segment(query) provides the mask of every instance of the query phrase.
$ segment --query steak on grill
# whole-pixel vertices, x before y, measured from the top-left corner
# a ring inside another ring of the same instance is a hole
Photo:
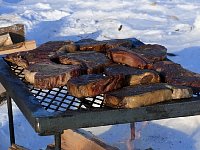
[[[106,42],[106,50],[109,49],[119,47],[126,47],[131,48],[135,45],[133,45],[133,41],[129,39],[115,39],[111,40],[107,40],[103,42]]]
[[[145,44],[147,45],[142,45],[133,50],[135,52],[140,56],[149,64],[151,64],[155,62],[160,61],[165,59],[167,55],[167,50],[164,46],[156,44],[153,45],[149,44]]]
[[[98,41],[91,39],[85,39],[81,40],[77,42],[76,43],[79,48],[79,50],[84,51],[92,50],[100,52],[106,52],[107,49],[113,48],[121,46],[128,47],[132,47],[132,45],[133,45],[131,40],[125,39],[118,39],[108,40],[102,41]]]
[[[58,58],[57,58],[61,64],[78,64],[82,66],[82,67],[86,69],[88,74],[96,73],[100,73],[103,72],[105,66],[107,66],[111,64],[112,62],[103,54],[98,52],[92,51],[83,51],[85,52],[68,53],[67,53],[63,55],[58,56]]]
[[[40,46],[37,48],[31,51],[26,52],[22,52],[10,54],[5,57],[6,60],[21,67],[26,68],[31,64],[40,63],[51,63],[50,57],[56,53],[60,48],[70,43],[66,41],[51,41],[46,43],[45,43]]]
[[[30,64],[34,64],[39,62],[46,63],[51,63],[51,59],[53,59],[60,55],[65,54],[70,52],[83,51],[87,51],[92,50],[101,52],[105,52],[106,49],[113,47],[124,46],[128,47],[142,45],[142,42],[139,41],[135,39],[122,39],[103,41],[98,41],[91,39],[84,39],[77,42],[67,41],[51,41],[43,44],[37,48],[31,51],[27,52],[23,52],[11,54],[7,55],[5,59],[8,61],[13,63],[24,68],[28,67]]]
[[[143,45],[136,48],[119,47],[111,49],[108,49],[107,52],[108,57],[115,62],[125,64],[129,66],[143,69],[144,68],[149,68],[154,63],[165,59],[167,55],[167,51],[166,48],[160,45],[153,45],[147,44],[149,45]]]
[[[114,64],[114,65],[109,66],[105,68],[105,74],[110,76],[111,75],[116,75],[121,74],[125,76],[125,85],[133,85],[142,84],[155,83],[160,82],[160,78],[157,72],[152,70],[144,69],[139,69],[123,65],[118,64]]]
[[[33,64],[26,68],[24,72],[26,81],[30,82],[35,87],[43,89],[50,89],[52,88],[66,85],[68,80],[72,77],[75,77],[80,75],[81,73],[82,75],[82,70],[80,66],[78,65],[64,65],[56,64],[50,63],[52,64],[40,63],[36,63],[38,64]]]
[[[106,52],[107,49],[114,48],[122,46],[125,47],[129,47],[129,48],[138,46],[139,45],[143,45],[143,43],[138,40],[134,39],[114,39],[110,40],[98,41],[91,39],[82,39],[82,40],[75,42],[76,47],[77,45],[77,50],[84,51],[93,51],[102,52]]]
[[[70,93],[72,95],[79,98],[89,97],[93,97],[106,92],[114,90],[122,87],[124,77],[121,75],[109,76],[105,76],[101,74],[90,74],[88,75],[80,75],[82,76],[72,78],[68,81],[67,86],[68,90]]]
[[[104,95],[104,101],[105,105],[116,108],[134,108],[138,107],[145,106],[173,99],[188,98],[192,97],[192,91],[190,88],[181,86],[173,86],[162,83],[155,83],[157,84],[141,85],[124,87],[124,88],[109,92]]]
[[[192,87],[194,91],[200,91],[200,74],[192,72],[188,70],[183,68],[180,64],[176,64],[176,63],[169,61],[160,61],[162,62],[158,62],[153,65],[152,69],[160,73],[160,74],[164,81],[165,82],[176,85],[184,85],[190,87]]]
[[[75,46],[76,45],[78,50],[83,51],[92,51],[105,52],[106,49],[105,44],[106,46],[106,42],[102,41],[98,41],[91,39],[82,39],[82,40],[75,42]]]

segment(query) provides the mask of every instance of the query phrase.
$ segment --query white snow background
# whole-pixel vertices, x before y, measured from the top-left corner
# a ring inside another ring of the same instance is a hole
[[[155,43],[163,45],[168,48],[168,52],[177,54],[177,56],[169,58],[194,72],[200,72],[200,1],[196,0],[162,0],[158,1],[154,0],[67,0],[0,0],[0,27],[11,25],[17,23],[23,23],[26,27],[26,34],[27,40],[35,39],[38,45],[51,40],[77,40],[85,38],[92,38],[98,40],[124,38],[136,37],[145,43]],[[137,139],[132,142],[128,142],[130,134],[129,124],[118,125],[90,128],[84,129],[90,131],[104,141],[123,150],[130,149],[144,150],[150,148],[157,150],[200,150],[200,116],[193,116],[171,119],[167,119],[155,121],[136,123]],[[38,150],[46,147],[46,145],[53,142],[53,137],[41,137],[37,135],[14,103],[13,103],[16,143],[24,146],[32,150]],[[0,150],[6,150],[9,146],[9,136],[7,110],[6,103],[0,107]],[[118,31],[119,26],[122,25],[122,29]]]

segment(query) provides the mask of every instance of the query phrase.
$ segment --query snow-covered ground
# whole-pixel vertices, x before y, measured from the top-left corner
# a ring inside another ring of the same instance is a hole
[[[36,0],[32,1],[28,0],[0,0],[0,26],[5,26],[23,22],[26,26],[26,36],[28,40],[35,39],[38,45],[50,40],[78,40],[84,38],[93,38],[98,40],[135,37],[146,43],[157,43],[166,46],[169,51],[178,55],[170,58],[181,64],[185,67],[195,72],[200,72],[200,1],[196,0],[162,0],[158,1],[154,0],[99,0]],[[86,129],[99,137],[106,142],[123,150],[131,148],[144,150],[150,148],[157,150],[167,150],[171,149],[182,150],[200,150],[200,116],[188,117],[155,121],[136,123],[136,129],[138,132],[138,138],[133,142],[127,142],[130,136],[129,128],[129,124],[90,128]],[[53,137],[38,137],[14,103],[14,117],[16,137],[16,142],[32,150],[36,150],[45,147],[45,145],[53,142]],[[9,137],[8,122],[6,104],[0,107],[0,150],[6,150],[9,145]],[[119,31],[118,29],[122,24],[122,29]]]

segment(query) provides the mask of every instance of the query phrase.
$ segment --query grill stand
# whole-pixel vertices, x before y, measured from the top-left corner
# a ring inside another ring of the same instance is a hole
[[[12,109],[11,96],[23,114],[32,126],[35,131],[40,135],[55,135],[55,141],[56,149],[60,149],[61,138],[60,134],[62,133],[61,131],[68,129],[74,129],[98,126],[109,125],[124,123],[129,123],[162,119],[181,117],[200,115],[200,97],[199,93],[195,93],[193,97],[189,99],[185,99],[178,101],[173,101],[165,102],[149,106],[142,107],[131,109],[114,109],[103,107],[103,103],[102,94],[94,98],[89,98],[85,100],[79,100],[74,97],[70,96],[68,92],[66,87],[56,88],[48,91],[40,89],[35,88],[22,82],[24,80],[23,69],[16,66],[9,66],[4,60],[0,58],[0,81],[8,93],[7,97],[8,111],[10,134],[10,138],[11,144],[15,144],[14,130]],[[134,138],[134,124],[131,125],[132,131],[132,138]]]
[[[135,140],[135,131],[136,133],[135,128],[135,122],[131,122],[133,123],[130,123],[130,129],[131,133],[130,131],[131,135],[130,140]]]
[[[12,106],[12,102],[11,98],[7,93],[6,99],[7,97],[7,101],[8,115],[9,123],[10,139],[10,143],[11,145],[15,144],[15,139],[14,126],[13,115]],[[61,133],[57,132],[59,133],[55,133],[54,137],[55,143],[55,150],[61,150]]]
[[[61,150],[61,133],[58,133],[54,135],[55,145],[55,150]]]
[[[11,145],[14,144],[15,144],[15,139],[14,128],[13,117],[12,106],[12,102],[11,98],[7,93],[7,103],[8,113],[9,125],[10,137],[10,141]]]

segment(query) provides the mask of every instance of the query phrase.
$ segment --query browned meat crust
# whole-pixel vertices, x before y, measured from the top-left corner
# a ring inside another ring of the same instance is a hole
[[[45,43],[40,46],[37,48],[31,51],[25,52],[16,53],[10,54],[5,57],[6,60],[24,68],[27,68],[30,64],[41,63],[51,63],[51,62],[50,58],[52,54],[53,56],[55,52],[65,45],[66,45],[70,42],[62,41],[52,41]]]
[[[110,65],[112,63],[104,54],[93,51],[86,51],[82,52],[72,53],[67,53],[63,55],[59,56],[57,58],[61,64],[78,64],[80,65],[87,70],[88,75],[89,74],[96,73],[102,73],[104,69],[104,67]]]
[[[65,65],[55,64],[51,63],[51,64],[42,63],[39,63],[31,65],[29,67],[25,69],[24,73],[25,75],[25,79],[29,82],[35,87],[43,89],[50,89],[56,87],[63,86],[67,84],[67,82],[70,78],[78,76],[82,74],[82,70],[80,66],[78,65]]]
[[[99,74],[91,74],[89,75],[81,75],[81,76],[70,79],[67,84],[68,91],[74,96],[80,98],[89,97],[93,97],[103,93],[117,89],[122,87],[123,82],[124,78],[122,75],[110,76],[106,76]]]
[[[173,86],[162,83],[155,83],[157,84],[141,85],[124,87],[124,88],[116,90],[116,91],[109,92],[104,95],[105,99],[104,100],[105,105],[116,108],[133,108],[150,105],[160,102],[161,102],[173,99],[188,98],[192,97],[192,91],[190,88],[181,86]]]
[[[115,62],[125,64],[129,66],[143,69],[144,68],[148,68],[152,66],[154,62],[160,61],[165,59],[167,55],[167,51],[166,48],[160,45],[145,45],[137,48],[117,47],[118,48],[109,49],[107,50],[107,54],[109,58],[113,60]]]
[[[157,72],[152,70],[144,69],[139,69],[123,65],[118,64],[114,64],[114,65],[109,66],[105,68],[105,74],[108,75],[116,75],[121,74],[125,76],[125,85],[133,85],[142,84],[155,83],[160,82],[160,78]]]
[[[102,52],[106,52],[107,49],[113,48],[121,46],[128,47],[132,47],[133,45],[131,40],[127,39],[116,39],[112,40],[98,41],[91,39],[85,39],[81,40],[75,43],[76,44],[78,48],[77,49],[81,51],[93,51]]]
[[[164,81],[165,82],[177,85],[183,85],[187,86],[192,87],[194,91],[199,91],[200,89],[200,74],[192,72],[188,70],[183,68],[180,64],[177,64],[173,62],[169,61],[160,61],[162,62],[158,62],[153,65],[152,69],[160,73],[160,74]]]

